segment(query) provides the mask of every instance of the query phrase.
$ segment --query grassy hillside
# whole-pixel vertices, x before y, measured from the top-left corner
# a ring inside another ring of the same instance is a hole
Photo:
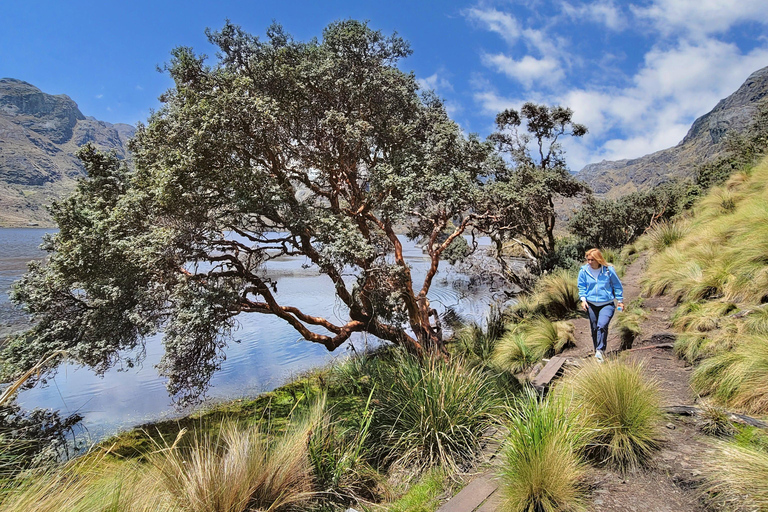
[[[680,305],[673,319],[673,325],[681,333],[675,347],[679,355],[697,366],[691,383],[700,395],[710,395],[722,405],[758,415],[768,415],[768,157],[754,166],[733,175],[724,185],[714,188],[700,203],[689,218],[657,226],[645,242],[656,252],[649,262],[643,284],[644,292],[652,294],[669,294],[679,301]]]

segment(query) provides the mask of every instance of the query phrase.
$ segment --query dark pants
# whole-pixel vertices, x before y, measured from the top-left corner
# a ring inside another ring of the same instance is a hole
[[[594,350],[605,351],[607,342],[608,330],[608,325],[614,314],[615,308],[614,304],[610,303],[605,305],[599,306],[587,303]]]

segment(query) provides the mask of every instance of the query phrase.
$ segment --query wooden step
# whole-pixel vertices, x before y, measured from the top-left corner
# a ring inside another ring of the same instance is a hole
[[[545,366],[532,381],[533,387],[539,391],[542,391],[547,388],[552,380],[557,377],[563,366],[566,361],[566,358],[558,356],[554,356],[549,360]]]

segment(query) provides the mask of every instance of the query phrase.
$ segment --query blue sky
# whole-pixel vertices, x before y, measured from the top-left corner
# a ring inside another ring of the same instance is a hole
[[[399,65],[445,99],[451,114],[466,132],[491,133],[496,112],[528,101],[569,106],[590,131],[586,138],[565,143],[569,166],[574,171],[591,162],[636,157],[678,144],[695,118],[712,109],[718,100],[735,91],[753,71],[768,65],[768,9],[763,0],[650,0],[639,2],[560,0],[476,1],[355,1],[323,2],[300,0],[278,3],[259,0],[97,2],[86,0],[1,0],[0,5],[0,76],[22,79],[51,94],[67,94],[76,101],[83,113],[105,121],[131,123],[146,120],[150,110],[159,106],[157,97],[172,84],[167,76],[156,71],[175,46],[191,46],[199,53],[216,56],[204,35],[205,28],[219,29],[227,19],[260,36],[274,19],[299,41],[321,35],[322,28],[334,20],[350,18],[370,20],[370,26],[389,34],[395,31],[411,43],[414,54]]]

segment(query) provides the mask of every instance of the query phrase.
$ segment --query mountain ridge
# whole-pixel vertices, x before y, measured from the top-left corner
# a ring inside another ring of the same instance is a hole
[[[46,208],[52,201],[63,197],[73,190],[77,180],[85,175],[85,169],[75,154],[80,146],[89,142],[94,143],[100,150],[113,151],[120,159],[130,159],[126,144],[135,131],[135,127],[124,124],[112,124],[83,114],[75,102],[67,94],[51,95],[24,81],[12,78],[1,78],[0,83],[0,227],[17,227],[35,225],[53,227],[53,222]]]
[[[611,197],[616,197],[640,190],[646,190],[671,179],[691,176],[698,166],[721,155],[726,149],[724,138],[728,132],[740,133],[748,127],[757,110],[759,102],[768,97],[768,65],[752,73],[736,91],[727,97],[720,100],[712,110],[696,119],[684,138],[677,145],[638,158],[613,161],[603,161],[586,165],[575,175],[590,186],[596,194]]]

